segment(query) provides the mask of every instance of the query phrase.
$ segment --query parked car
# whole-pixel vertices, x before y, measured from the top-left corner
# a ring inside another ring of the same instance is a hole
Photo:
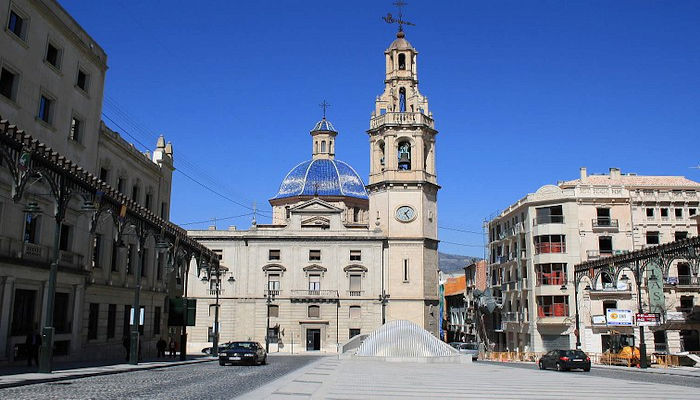
[[[227,364],[258,364],[262,365],[266,364],[267,354],[263,346],[259,342],[243,341],[241,342],[233,342],[225,349],[219,352],[219,364],[223,366]]]
[[[543,370],[549,368],[554,368],[559,371],[566,371],[572,369],[582,369],[587,372],[590,371],[591,365],[591,359],[582,350],[552,350],[545,354],[539,359],[538,364],[539,368]]]
[[[471,355],[473,361],[477,361],[479,352],[477,343],[452,342],[448,344],[457,350],[458,350],[460,354]]]
[[[232,342],[228,342],[224,343],[218,345],[219,352],[220,352],[226,349]],[[207,354],[212,354],[213,346],[211,347],[207,347],[203,349],[202,348],[202,353]]]

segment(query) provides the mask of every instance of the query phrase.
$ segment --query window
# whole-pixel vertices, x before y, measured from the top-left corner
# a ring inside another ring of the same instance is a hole
[[[403,280],[404,282],[408,282],[409,280],[409,261],[408,259],[404,259],[403,262]]]
[[[90,303],[89,308],[88,334],[87,340],[92,340],[97,339],[98,333],[99,309],[99,303]]]
[[[11,331],[11,336],[22,336],[31,333],[36,324],[35,317],[37,292],[35,290],[15,289],[13,307]]]
[[[49,41],[47,48],[45,59],[49,64],[58,69],[60,69],[60,62],[61,50],[56,46]]]
[[[350,306],[349,309],[349,318],[354,319],[359,319],[361,316],[361,306]]]
[[[7,29],[20,39],[25,39],[26,31],[26,19],[21,17],[20,15],[13,10],[11,10],[8,20],[8,24]]]
[[[350,250],[350,261],[361,261],[361,250]]]
[[[89,80],[89,76],[86,72],[79,68],[77,73],[76,82],[76,87],[86,92],[87,92],[88,88]]]
[[[599,251],[601,255],[611,255],[613,252],[613,248],[612,237],[610,236],[602,236],[598,238],[599,244]]]
[[[54,326],[56,333],[70,333],[69,313],[71,309],[70,304],[70,297],[69,293],[57,292],[56,291],[54,299],[54,313],[53,320]]]
[[[17,90],[18,80],[18,75],[3,67],[0,73],[0,93],[9,100],[16,101]]]
[[[316,305],[312,305],[308,306],[308,317],[311,318],[319,318],[320,316],[320,306]]]
[[[353,222],[360,222],[360,220],[361,210],[358,208],[353,208]]]
[[[674,234],[674,240],[678,241],[679,240],[687,239],[688,237],[688,232],[684,231],[676,231]]]
[[[279,306],[277,305],[269,305],[268,308],[268,312],[270,317],[279,317]]]
[[[537,286],[548,285],[555,285],[560,286],[566,284],[566,263],[550,263],[546,264],[535,264],[535,271],[537,275]]]
[[[279,341],[279,327],[275,326],[268,329],[268,337],[267,339],[269,343],[275,343]]]
[[[96,234],[93,240],[92,264],[92,268],[98,268],[102,265],[100,260],[101,256],[102,238],[102,234]]]
[[[648,231],[650,232],[646,232],[646,244],[649,245],[658,245],[660,242],[660,236],[658,231]]]
[[[674,211],[676,220],[677,219],[682,219],[683,217],[683,209],[681,208],[675,208]]]
[[[78,118],[74,116],[73,116],[71,120],[71,123],[69,137],[72,140],[77,142],[81,142],[82,134],[82,121]]]
[[[354,337],[360,335],[361,330],[356,328],[350,328],[349,331],[349,339]]]
[[[653,219],[654,215],[654,208],[646,208],[646,215],[648,219]]]
[[[154,322],[153,330],[153,334],[156,335],[160,334],[161,330],[161,307],[155,307],[154,310],[154,319],[153,324]]]
[[[406,55],[402,53],[398,55],[399,66],[399,70],[405,70],[406,68]]]
[[[132,187],[132,191],[131,200],[135,202],[138,202],[139,194],[139,189],[138,185],[133,185]]]
[[[114,272],[118,271],[118,262],[117,264],[118,256],[118,251],[119,247],[117,243],[116,242],[112,242],[112,248],[110,264],[110,269],[113,273]]]
[[[566,317],[569,315],[568,310],[568,296],[537,296],[538,313],[538,317]]]
[[[313,274],[309,275],[309,291],[319,291],[320,289],[320,281],[321,277],[320,274]]]
[[[24,242],[27,243],[37,244],[39,237],[38,233],[39,227],[39,220],[40,216],[38,216],[31,214],[26,214],[25,218],[24,237]]]
[[[321,250],[310,250],[309,253],[309,261],[320,261],[321,259]]]
[[[607,317],[607,313],[608,309],[617,309],[617,301],[615,300],[606,300],[604,301],[603,302],[603,312]]]
[[[272,274],[268,274],[268,290],[273,291],[279,291],[280,289],[280,274],[274,273],[270,273]]]
[[[556,206],[536,208],[536,216],[535,225],[541,224],[560,223],[564,223],[563,209],[561,205]]]
[[[406,89],[402,87],[399,90],[399,112],[403,112],[402,113],[406,112]]]
[[[108,305],[107,328],[107,338],[109,339],[115,337],[116,323],[116,308],[117,308],[116,304],[110,304]]]
[[[106,168],[101,166],[99,174],[99,179],[104,182],[105,182],[108,180],[109,174],[109,170]]]
[[[124,307],[123,322],[123,336],[125,336],[129,335],[130,329],[130,322],[131,306],[129,305],[125,305]]]
[[[661,208],[660,211],[660,215],[662,219],[666,218],[666,220],[669,216],[669,209],[667,208]]]
[[[688,212],[689,216],[693,216],[697,214],[697,209],[695,208],[689,208]]]
[[[548,253],[565,253],[566,251],[565,235],[541,235],[534,238],[535,250],[535,254]]]
[[[359,295],[361,292],[361,281],[362,275],[360,274],[352,274],[350,275],[349,276],[349,285],[350,295],[354,295],[352,294]]]
[[[680,299],[679,311],[684,312],[692,312],[694,305],[694,296],[690,295],[692,296],[681,296]]]
[[[157,260],[156,263],[156,280],[158,281],[162,280],[162,276],[164,264],[164,254],[160,253],[156,253]]]
[[[41,95],[40,100],[39,106],[39,110],[37,118],[43,121],[48,124],[52,123],[53,110],[54,106],[54,100],[49,98],[45,95]]]
[[[125,178],[123,177],[119,177],[117,181],[117,189],[119,192],[123,194],[124,193],[125,185]]]
[[[280,250],[269,250],[268,260],[280,260],[281,257]]]
[[[160,215],[161,219],[166,220],[167,220],[168,216],[168,207],[167,202],[162,202],[161,205],[160,211]]]
[[[144,206],[146,209],[150,210],[152,205],[152,194],[150,193],[146,193],[145,199]]]
[[[134,253],[134,246],[130,243],[127,247],[127,253],[126,257],[127,265],[127,271],[126,269],[127,274],[133,274],[133,270],[132,261]]]
[[[59,249],[63,251],[70,251],[71,247],[71,226],[66,224],[62,224],[60,230],[60,236]]]

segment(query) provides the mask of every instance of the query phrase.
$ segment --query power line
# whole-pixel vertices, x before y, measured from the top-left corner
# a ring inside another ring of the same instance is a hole
[[[482,235],[485,233],[482,231],[476,231],[468,230],[457,228],[442,226],[438,226],[439,229],[443,229],[446,230],[475,234]]]
[[[479,245],[469,244],[459,243],[441,240],[440,239],[440,243],[443,243],[455,245],[467,247],[481,248],[485,247],[483,245]]]
[[[255,214],[251,212],[251,213],[242,214],[240,215],[227,217],[219,218],[212,218],[205,220],[199,221],[195,221],[183,223],[178,224],[178,225],[183,226],[192,225],[211,222],[215,222],[233,219],[242,217],[247,216],[249,216]]]

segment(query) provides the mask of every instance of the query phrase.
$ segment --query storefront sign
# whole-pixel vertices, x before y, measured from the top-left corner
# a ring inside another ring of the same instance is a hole
[[[607,309],[606,315],[607,321],[607,325],[618,326],[634,326],[634,315],[631,310],[615,309]]]
[[[636,313],[636,321],[638,326],[658,326],[660,323],[660,314],[656,313]]]

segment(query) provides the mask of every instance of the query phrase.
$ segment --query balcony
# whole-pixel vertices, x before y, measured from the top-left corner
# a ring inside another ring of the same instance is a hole
[[[374,129],[382,125],[426,125],[429,127],[434,129],[434,120],[422,113],[416,112],[388,112],[384,114],[376,116],[370,120],[370,129]]]
[[[363,295],[364,291],[360,290],[349,290],[348,293],[349,296],[352,297],[358,297]]]
[[[264,291],[264,295],[265,297],[270,296],[279,296],[281,292],[281,290],[279,289],[269,289]]]
[[[555,303],[557,304],[543,305],[538,305],[538,318],[563,317],[569,317],[569,308],[568,304],[562,303]]]
[[[677,277],[667,277],[667,285],[674,285],[680,288],[684,287],[687,288],[695,288],[700,286],[700,277],[689,275],[680,275]]]
[[[619,228],[618,220],[607,217],[600,217],[592,219],[592,227],[594,231],[617,231]]]
[[[48,259],[46,253],[47,248],[44,247],[44,246],[32,243],[24,243],[23,252],[23,258],[29,260],[46,262]]]
[[[539,216],[533,219],[533,226],[541,225],[546,224],[563,224],[564,222],[564,216],[562,215],[549,215],[545,216]]]
[[[220,296],[223,295],[224,291],[224,289],[210,289],[209,292],[210,296],[216,296],[218,291],[218,295]]]
[[[312,298],[327,297],[332,297],[336,298],[338,296],[338,292],[335,290],[291,290],[291,297],[308,297]]]
[[[566,246],[565,242],[546,242],[540,243],[535,244],[535,254],[563,253],[566,253]]]
[[[59,255],[59,265],[74,268],[81,268],[82,264],[83,256],[79,254],[67,251],[60,250]]]

